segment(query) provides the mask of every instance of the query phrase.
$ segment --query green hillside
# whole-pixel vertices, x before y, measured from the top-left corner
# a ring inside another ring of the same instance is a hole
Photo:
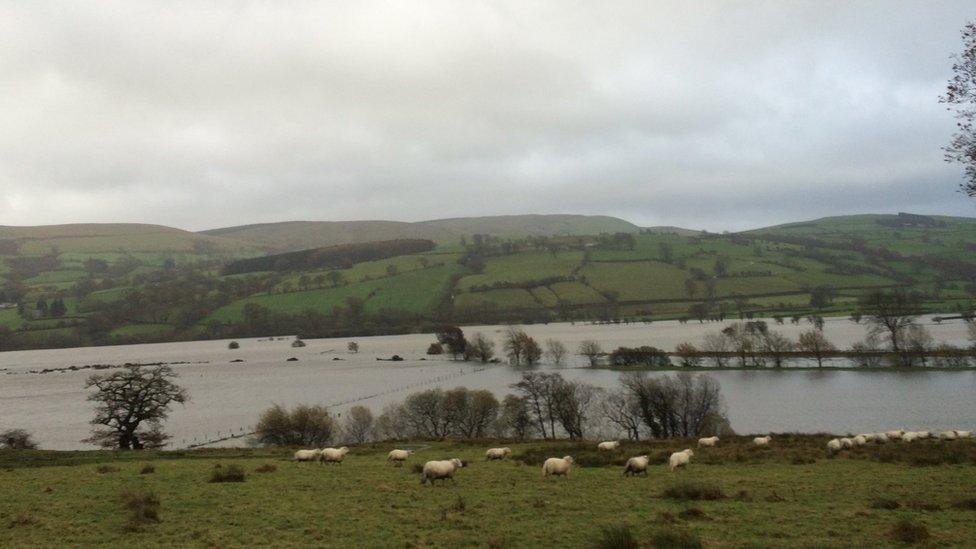
[[[259,255],[257,250],[234,239],[149,226],[88,226],[74,239],[63,228],[3,229],[19,249],[0,248],[0,302],[9,304],[0,313],[0,347],[10,348],[160,340],[178,337],[233,337],[287,332],[311,335],[395,333],[428,328],[438,322],[475,323],[567,320],[658,319],[692,319],[702,315],[723,316],[849,314],[860,296],[873,289],[908,288],[921,296],[926,311],[952,313],[973,309],[976,298],[976,219],[901,215],[837,217],[729,234],[663,232],[651,230],[583,235],[515,238],[463,235],[430,251],[303,271],[267,264],[272,270],[220,276],[221,269],[236,258]],[[71,242],[70,252],[59,246],[39,254],[43,242]],[[456,220],[444,220],[446,227],[457,231]],[[100,252],[113,240],[117,251]],[[136,227],[129,234],[119,227]]]
[[[506,238],[519,238],[531,236],[582,235],[621,232],[638,232],[639,227],[620,219],[604,216],[562,215],[517,215],[459,218],[417,222],[373,221],[301,221],[248,225],[207,230],[200,234],[230,238],[270,250],[287,251],[342,244],[409,238],[429,239],[441,243],[456,243],[463,237],[480,234]]]

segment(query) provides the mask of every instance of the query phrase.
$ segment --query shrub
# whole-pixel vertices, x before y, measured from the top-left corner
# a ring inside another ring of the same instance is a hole
[[[929,538],[929,532],[925,524],[905,518],[898,521],[888,533],[889,537],[894,540],[909,544],[919,543]]]
[[[125,492],[121,496],[124,506],[130,513],[128,525],[128,529],[134,529],[143,524],[160,521],[159,515],[160,501],[158,497],[152,492]]]
[[[676,500],[715,500],[722,499],[726,497],[721,488],[717,485],[700,482],[683,482],[666,487],[663,493],[663,497]]]
[[[596,549],[636,549],[640,546],[632,532],[630,527],[626,525],[617,525],[613,526],[605,526],[601,527],[601,533],[599,539],[592,545]]]
[[[228,345],[228,349],[239,349],[240,346],[238,342],[236,341],[231,341]]]
[[[278,469],[275,465],[271,464],[264,464],[255,469],[255,472],[260,473],[269,473],[274,472]]]
[[[30,433],[23,429],[11,429],[0,433],[0,449],[19,450],[30,450],[37,449],[37,444],[33,441]]]
[[[427,355],[439,355],[443,354],[444,350],[442,345],[437,342],[432,342],[429,346],[426,352]]]
[[[101,465],[96,468],[96,472],[102,474],[114,473],[119,471],[120,469],[116,467],[108,465]]]
[[[209,482],[214,483],[237,482],[245,482],[245,472],[239,465],[231,465],[225,468],[218,465],[212,471]]]
[[[610,363],[616,366],[635,366],[640,365],[652,367],[668,367],[672,365],[669,356],[663,351],[654,347],[648,346],[642,346],[635,348],[619,347],[611,353],[609,357]]]
[[[140,474],[151,474],[155,473],[155,466],[152,464],[145,464],[140,471]]]
[[[669,528],[656,531],[650,538],[650,547],[657,549],[698,549],[703,547],[701,540],[694,532],[682,529]]]
[[[271,446],[306,446],[320,447],[328,444],[332,438],[335,424],[325,407],[300,405],[289,411],[279,405],[275,405],[263,412],[255,428],[255,436],[260,443]]]

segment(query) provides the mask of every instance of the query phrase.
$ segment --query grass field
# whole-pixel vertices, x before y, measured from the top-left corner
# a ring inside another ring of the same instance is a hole
[[[529,281],[570,275],[579,264],[582,259],[582,252],[561,252],[555,255],[545,252],[524,252],[515,254],[490,258],[486,261],[483,273],[464,277],[459,282],[457,286],[463,290],[467,290],[474,286],[489,286],[498,282],[521,283]]]
[[[342,465],[295,464],[287,460],[289,450],[230,450],[148,454],[95,452],[62,453],[0,452],[0,521],[1,546],[278,545],[381,547],[595,547],[604,527],[625,527],[644,547],[668,534],[699,541],[707,547],[870,547],[899,545],[889,533],[901,519],[924,525],[929,537],[925,545],[970,547],[976,531],[976,467],[973,441],[958,441],[952,449],[937,449],[938,441],[923,444],[948,462],[927,466],[900,462],[896,454],[912,452],[903,446],[876,447],[828,460],[820,449],[825,437],[774,437],[774,449],[751,448],[744,439],[721,442],[719,448],[699,450],[688,469],[670,473],[664,464],[666,454],[691,442],[626,443],[617,451],[598,455],[591,444],[544,443],[512,444],[513,460],[483,462],[485,444],[437,443],[412,445],[419,449],[404,468],[390,467],[384,458],[392,443],[353,448]],[[420,486],[414,465],[451,456],[466,460],[469,466],[459,471],[455,483]],[[158,522],[131,523],[122,494],[150,492],[158,499]],[[578,463],[568,478],[542,478],[538,464],[546,456],[576,455]],[[649,453],[654,462],[647,477],[623,478],[621,465],[627,456]],[[244,482],[208,483],[216,466],[223,470],[238,465],[245,473]],[[710,499],[686,499],[697,489]],[[140,474],[148,463],[155,471]],[[954,464],[951,456],[966,456]]]

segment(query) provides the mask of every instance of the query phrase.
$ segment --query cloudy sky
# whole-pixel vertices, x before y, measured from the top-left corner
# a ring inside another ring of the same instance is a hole
[[[737,229],[843,213],[907,211],[976,216],[976,204],[957,192],[961,168],[943,163],[941,149],[953,130],[953,120],[936,101],[950,75],[950,54],[961,48],[960,29],[976,12],[970,1],[867,2],[531,2],[255,2],[57,2],[0,0],[0,224],[23,225],[75,222],[151,222],[193,229],[285,220],[420,219],[490,214],[577,213],[617,215],[643,225],[676,225],[714,230]]]

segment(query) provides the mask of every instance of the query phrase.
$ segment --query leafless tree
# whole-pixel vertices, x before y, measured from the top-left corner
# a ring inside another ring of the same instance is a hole
[[[655,438],[682,437],[700,436],[711,432],[727,424],[719,385],[714,379],[706,375],[695,375],[684,372],[673,376],[649,377],[643,372],[629,372],[621,376],[621,385],[635,400],[643,423]]]
[[[361,444],[368,441],[373,430],[374,417],[371,411],[367,408],[363,406],[354,406],[348,411],[344,426],[345,437],[355,443]]]
[[[859,304],[859,311],[867,318],[871,332],[877,334],[887,334],[892,350],[898,354],[901,350],[901,337],[909,326],[913,325],[918,311],[918,298],[912,294],[900,289],[891,292],[879,291],[872,292],[862,298]]]
[[[108,448],[116,448],[125,450],[162,447],[168,438],[161,430],[162,423],[167,417],[172,403],[185,403],[189,398],[186,391],[172,381],[177,376],[169,366],[145,367],[133,364],[113,373],[90,376],[86,382],[86,388],[95,388],[94,392],[87,399],[96,403],[95,416],[92,420],[92,436],[84,441]]]
[[[976,197],[976,130],[973,125],[976,120],[976,22],[969,22],[962,29],[963,49],[961,53],[953,56],[953,78],[948,82],[946,94],[940,98],[940,102],[947,104],[954,110],[957,123],[957,131],[948,145],[944,147],[946,161],[963,164],[965,171],[964,181],[961,186],[962,190],[971,197]]]
[[[495,343],[480,332],[475,334],[468,343],[467,352],[482,363],[486,363],[494,357],[495,347]]]
[[[404,402],[403,409],[406,421],[410,431],[410,435],[425,438],[441,438],[450,434],[451,424],[452,419],[446,410],[444,405],[445,395],[442,389],[437,388],[419,392],[409,395]]]
[[[830,353],[835,352],[837,349],[826,337],[821,330],[814,329],[809,331],[801,333],[798,340],[798,347],[801,351],[811,354],[817,361],[818,367],[822,367],[824,358]]]
[[[583,438],[585,426],[593,404],[595,404],[598,391],[595,387],[587,383],[567,381],[563,381],[555,386],[556,416],[561,427],[571,439],[578,440]]]
[[[701,357],[697,348],[693,344],[686,342],[678,344],[675,348],[675,354],[681,360],[680,365],[683,367],[697,367],[701,365]]]
[[[493,394],[487,390],[469,390],[461,388],[465,393],[463,405],[455,409],[456,418],[455,427],[457,434],[466,438],[482,438],[488,435],[490,429],[497,419],[499,408],[499,403]]]
[[[560,384],[564,382],[563,378],[558,374],[551,374],[535,372],[526,372],[518,383],[512,385],[525,399],[539,433],[546,439],[555,438],[555,431],[557,420],[556,409],[557,403],[556,392]]]
[[[703,339],[702,350],[708,353],[713,353],[708,356],[708,360],[716,367],[726,367],[729,361],[727,356],[720,354],[730,352],[730,340],[723,333],[712,333],[705,335]]]
[[[976,321],[970,320],[967,322],[967,326],[971,347],[976,351]]]
[[[23,429],[11,429],[0,433],[0,449],[5,450],[30,450],[37,449],[37,445],[33,440],[31,434],[27,431]]]
[[[553,364],[558,365],[562,365],[568,352],[566,346],[561,341],[551,338],[546,340],[545,344],[546,348],[545,355],[547,359]]]
[[[760,334],[760,340],[761,350],[772,358],[774,366],[778,368],[782,366],[786,354],[794,349],[794,345],[792,341],[785,336],[773,330],[766,330]]]
[[[409,425],[405,408],[402,403],[390,403],[385,406],[381,414],[376,420],[374,427],[374,438],[378,440],[395,440],[404,439],[409,436]]]
[[[625,432],[630,440],[639,440],[641,436],[641,430],[642,424],[640,407],[635,397],[630,393],[622,388],[618,388],[605,393],[600,401],[600,411],[605,419]]]
[[[543,355],[543,351],[535,339],[527,335],[523,344],[523,356],[526,364],[531,365],[537,364]]]
[[[502,405],[502,410],[499,422],[501,425],[501,431],[503,436],[509,434],[514,437],[520,439],[525,439],[530,435],[533,429],[533,419],[530,412],[527,398],[511,394],[505,396]]]
[[[594,340],[583,340],[578,347],[578,354],[587,358],[591,367],[596,367],[599,357],[605,354],[599,343]]]

